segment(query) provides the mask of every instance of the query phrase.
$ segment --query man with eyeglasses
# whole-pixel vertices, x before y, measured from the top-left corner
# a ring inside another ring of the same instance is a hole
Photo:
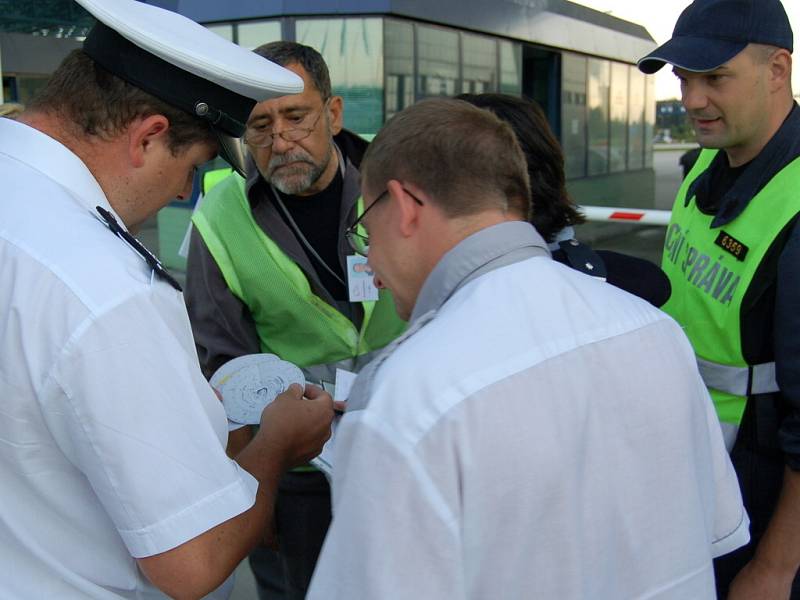
[[[232,174],[207,192],[203,204],[193,217],[185,296],[201,364],[207,378],[225,362],[242,355],[268,351],[300,366],[309,381],[328,387],[335,382],[336,367],[354,372],[369,361],[372,352],[383,347],[406,326],[396,315],[391,295],[383,289],[377,301],[351,301],[348,291],[347,256],[353,254],[345,238],[345,226],[357,217],[359,190],[359,163],[368,143],[342,128],[343,98],[333,95],[327,67],[320,53],[305,45],[283,41],[263,45],[254,52],[302,76],[305,86],[303,93],[262,102],[252,110],[244,137],[249,153],[246,179]],[[330,519],[329,487],[323,475],[309,467],[288,473],[282,481],[275,514],[280,558],[264,547],[250,556],[261,598],[303,598]],[[248,428],[232,432],[228,451],[232,453],[251,436]]]
[[[393,599],[540,598],[564,600],[642,598],[709,600],[715,597],[712,557],[746,544],[748,521],[710,398],[701,381],[689,342],[673,320],[640,298],[551,260],[546,242],[522,216],[531,203],[527,164],[512,129],[493,114],[457,99],[425,99],[394,116],[377,135],[361,163],[364,213],[347,231],[356,249],[366,251],[377,280],[391,290],[409,329],[384,349],[358,375],[337,430],[332,481],[334,516],[309,592],[309,600]]]

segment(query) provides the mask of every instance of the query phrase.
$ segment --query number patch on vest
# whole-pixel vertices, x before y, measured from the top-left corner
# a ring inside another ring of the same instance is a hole
[[[715,241],[715,244],[722,248],[733,256],[739,261],[744,261],[749,249],[747,246],[722,230]]]

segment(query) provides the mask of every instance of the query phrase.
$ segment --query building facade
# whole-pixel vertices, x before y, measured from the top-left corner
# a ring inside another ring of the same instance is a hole
[[[223,3],[212,0],[149,0],[197,20],[229,40],[250,48],[277,39],[294,40],[317,48],[329,64],[334,91],[345,99],[345,126],[362,134],[374,134],[386,119],[416,101],[431,96],[450,96],[464,92],[502,92],[529,97],[537,101],[545,110],[565,152],[568,179],[572,181],[651,170],[655,111],[654,83],[635,68],[636,61],[656,45],[642,27],[564,0],[442,0],[435,2],[380,0],[360,0],[281,2],[246,1]],[[590,199],[581,191],[579,201],[597,204],[625,204],[611,197],[612,190]]]
[[[334,92],[345,99],[345,126],[358,133],[372,136],[390,116],[424,97],[499,91],[535,99],[544,109],[564,150],[569,191],[578,204],[617,206],[653,207],[654,195],[652,152],[655,118],[654,82],[639,72],[634,63],[656,45],[645,28],[565,0],[340,0],[145,0],[150,3],[184,14],[229,40],[249,48],[280,39],[294,40],[317,48],[329,64]],[[160,253],[169,265],[180,268],[183,260],[175,254],[193,202],[175,203],[159,214]],[[13,64],[19,57],[2,44],[2,64]],[[8,90],[15,84],[13,76],[3,78]],[[68,0],[46,0],[50,4],[75,4]],[[20,0],[18,6],[37,3]]]

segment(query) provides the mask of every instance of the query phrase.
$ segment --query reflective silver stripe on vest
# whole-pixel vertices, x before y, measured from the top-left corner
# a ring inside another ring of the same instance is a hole
[[[301,368],[306,379],[307,383],[311,383],[319,385],[325,389],[330,389],[335,382],[335,374],[337,368],[357,373],[376,356],[380,349],[358,356],[330,363],[319,364]]]
[[[715,363],[698,358],[698,367],[703,380],[707,387],[739,396],[748,396],[754,394],[761,394],[772,393],[780,391],[776,380],[774,362],[760,364],[747,367],[737,367]]]
[[[730,453],[735,443],[736,439],[738,435],[739,427],[735,424],[724,422],[720,422],[723,438],[727,451]]]

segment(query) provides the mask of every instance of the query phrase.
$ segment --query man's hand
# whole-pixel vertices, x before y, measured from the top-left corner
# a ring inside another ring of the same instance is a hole
[[[272,455],[279,458],[284,469],[304,464],[320,453],[324,444],[330,438],[333,415],[333,402],[331,396],[316,385],[306,385],[305,390],[294,384],[285,392],[279,395],[264,409],[261,419],[261,426],[252,443],[262,443],[269,447]]]
[[[333,416],[333,402],[330,395],[315,386],[306,386],[304,399],[302,387],[293,384],[288,391],[281,394],[263,411],[260,429],[251,442],[245,446],[235,459],[240,466],[255,476],[260,483],[253,507],[177,547],[163,553],[137,560],[141,569],[154,585],[172,597],[202,597],[218,587],[255,545],[264,539],[264,533],[273,531],[273,510],[278,483],[283,472],[292,466],[304,463],[318,454],[330,435]]]
[[[800,473],[788,468],[784,469],[784,479],[780,497],[767,529],[757,546],[754,557],[737,575],[732,582],[729,591],[728,600],[786,600],[790,598],[792,584],[800,564]]]
[[[746,565],[737,575],[732,582],[727,596],[728,600],[789,600],[794,574],[790,572],[786,573],[776,572],[759,563],[756,558]]]

